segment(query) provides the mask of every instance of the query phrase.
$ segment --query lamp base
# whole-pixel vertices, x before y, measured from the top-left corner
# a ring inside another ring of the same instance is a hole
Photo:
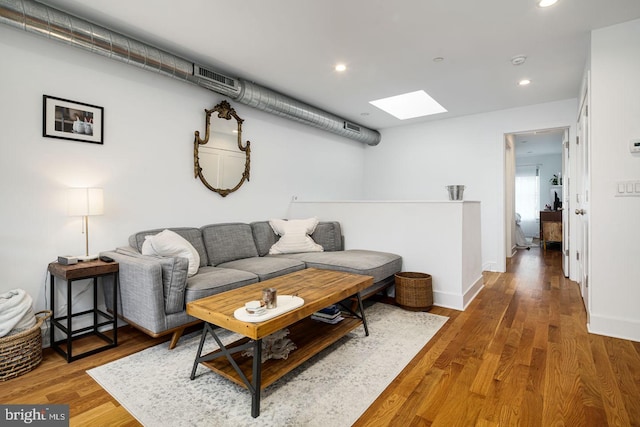
[[[76,257],[78,261],[79,262],[90,261],[95,260],[99,258],[99,255],[97,254],[93,255],[78,256]]]

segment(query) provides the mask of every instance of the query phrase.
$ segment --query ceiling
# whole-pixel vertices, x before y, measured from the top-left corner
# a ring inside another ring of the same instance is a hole
[[[519,159],[524,158],[548,155],[553,155],[562,156],[562,145],[565,129],[561,128],[556,129],[547,129],[520,133],[514,134],[514,138],[515,157]]]
[[[321,1],[275,0],[220,1],[216,0],[47,0],[42,2],[89,20],[230,76],[252,81],[372,129],[380,129],[432,120],[498,110],[577,97],[587,58],[590,30],[640,18],[640,0],[562,0],[548,9],[537,8],[534,0],[326,0]],[[371,106],[368,101],[422,89],[447,109],[447,113],[401,121]],[[526,63],[513,66],[510,59],[517,55],[527,55]],[[337,63],[345,63],[348,69],[340,74],[333,69]],[[525,77],[531,80],[530,86],[521,87],[516,83]]]

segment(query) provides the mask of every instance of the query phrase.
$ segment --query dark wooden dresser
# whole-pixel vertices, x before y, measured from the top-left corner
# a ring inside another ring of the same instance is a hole
[[[546,243],[551,242],[562,242],[563,237],[562,226],[562,209],[557,211],[540,211],[540,237],[542,246],[546,251]]]

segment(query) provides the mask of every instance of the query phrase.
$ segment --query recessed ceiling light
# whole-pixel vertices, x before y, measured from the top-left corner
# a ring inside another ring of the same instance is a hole
[[[369,103],[401,120],[446,112],[448,111],[424,91],[421,90],[413,92],[395,96],[372,101]]]
[[[341,72],[345,71],[347,67],[346,66],[345,64],[337,64],[335,67],[335,71],[340,72]]]
[[[531,82],[531,81],[527,79],[523,79],[518,82],[518,85],[523,86],[529,85]]]
[[[544,7],[548,7],[554,5],[559,0],[538,0],[538,6],[544,8]]]

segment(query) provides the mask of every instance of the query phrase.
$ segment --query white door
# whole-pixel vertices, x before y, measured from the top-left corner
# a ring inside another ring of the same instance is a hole
[[[569,195],[570,186],[567,177],[571,176],[569,157],[569,129],[565,129],[563,137],[562,148],[563,155],[562,160],[562,171],[563,181],[561,182],[562,186],[562,196],[561,196],[563,211],[562,209],[563,243],[562,247],[563,253],[563,260],[562,264],[565,277],[569,277],[570,273],[569,268],[570,264],[569,245],[569,238],[570,234],[569,223],[570,223],[569,216],[571,213],[571,208],[572,204]]]
[[[577,237],[576,242],[577,246],[576,259],[577,257],[578,277],[579,283],[587,314],[587,323],[589,322],[590,308],[589,265],[589,208],[590,186],[589,136],[589,114],[588,93],[585,93],[584,99],[581,108],[577,126],[578,132],[576,152],[577,158],[576,164],[578,169],[576,175],[577,180],[576,193],[576,201],[574,213],[577,217]]]

